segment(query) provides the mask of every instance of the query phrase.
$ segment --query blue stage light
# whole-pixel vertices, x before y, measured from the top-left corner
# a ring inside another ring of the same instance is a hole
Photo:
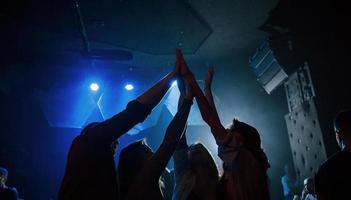
[[[90,85],[90,89],[93,91],[98,91],[99,89],[99,85],[96,83],[91,83]]]
[[[129,91],[134,89],[134,86],[131,84],[126,84],[125,87],[125,89]]]
[[[173,86],[171,87],[177,86],[177,81],[173,81],[171,86]]]

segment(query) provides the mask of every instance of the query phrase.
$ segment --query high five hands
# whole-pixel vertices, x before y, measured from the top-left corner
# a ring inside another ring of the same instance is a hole
[[[178,65],[180,70],[180,75],[186,79],[190,78],[194,76],[192,72],[189,68],[185,60],[184,59],[183,55],[180,49],[176,49],[176,65]]]
[[[188,99],[192,99],[193,97],[193,93],[189,83],[189,79],[194,78],[194,76],[193,74],[187,65],[187,64],[184,59],[184,58],[180,49],[176,49],[176,69],[179,70],[178,73],[180,76],[177,77],[178,87],[181,95]]]

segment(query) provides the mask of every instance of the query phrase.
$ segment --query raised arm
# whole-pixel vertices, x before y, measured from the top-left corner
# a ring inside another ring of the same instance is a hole
[[[174,166],[175,178],[175,192],[173,193],[177,193],[179,186],[180,188],[181,181],[189,170],[190,170],[190,166],[188,158],[188,147],[187,143],[186,136],[187,125],[185,125],[184,131],[178,144],[173,155]],[[186,94],[185,90],[185,84],[183,79],[182,79],[177,83],[180,93],[178,108],[178,112],[179,111],[182,104],[183,99],[184,99]]]
[[[179,67],[180,67],[178,63],[176,63],[176,65],[172,72],[169,73],[162,79],[152,87],[149,89],[144,93],[137,98],[137,101],[149,108],[152,109],[159,103],[170,87],[171,85],[171,81],[174,80],[179,71]]]
[[[171,82],[179,72],[179,64],[176,64],[173,70],[170,72],[153,86],[137,98],[136,100],[129,102],[126,109],[109,119],[99,123],[90,130],[88,131],[89,135],[93,136],[95,140],[110,143],[115,140],[119,137],[127,132],[138,123],[143,122],[150,113],[154,107],[158,104],[171,86]]]
[[[214,70],[212,66],[211,65],[208,69],[205,79],[205,83],[204,92],[205,96],[211,107],[214,114],[215,114],[219,121],[220,121],[220,119],[215,105],[213,96],[212,91],[212,83],[214,74]]]
[[[201,115],[203,119],[211,128],[213,134],[217,142],[222,141],[226,139],[227,134],[225,129],[220,122],[219,119],[214,112],[202,91],[199,86],[193,74],[189,69],[186,63],[180,50],[177,50],[177,61],[178,59],[181,66],[181,70],[180,71],[182,75],[186,80],[189,84],[193,92],[199,107]]]
[[[191,107],[193,103],[192,100],[192,93],[188,91],[188,93],[182,102],[177,113],[172,120],[167,128],[165,136],[160,146],[151,159],[150,162],[155,173],[159,177],[166,166],[177,146],[181,137],[184,132],[184,128],[185,128]]]
[[[187,94],[186,90],[187,87],[188,89],[190,88],[185,86],[185,84],[184,79],[181,77],[179,77],[177,81],[177,85],[180,93],[178,104],[178,111],[179,111],[184,99],[185,98]],[[187,149],[188,147],[186,139],[186,135],[187,125],[185,125],[184,132],[183,130],[182,136],[176,148],[176,151],[181,150]],[[188,93],[189,97],[190,96],[189,94],[190,90]],[[191,92],[190,94],[192,95]]]

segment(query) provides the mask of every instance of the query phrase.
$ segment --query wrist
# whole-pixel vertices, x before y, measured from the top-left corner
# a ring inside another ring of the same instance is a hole
[[[189,101],[192,101],[193,100],[193,96],[194,95],[190,94],[184,97],[186,98],[183,98]]]
[[[193,103],[192,98],[190,98],[186,97],[186,99],[185,97],[182,103],[183,104],[187,104],[191,106]]]
[[[172,71],[168,73],[168,75],[170,78],[171,79],[175,79],[179,73],[178,71],[174,70],[172,70]]]
[[[211,85],[205,85],[204,90],[207,91],[211,91]]]
[[[193,73],[189,71],[190,72],[188,72],[184,74],[182,74],[183,78],[188,81],[193,80],[191,79],[195,79],[194,74]]]

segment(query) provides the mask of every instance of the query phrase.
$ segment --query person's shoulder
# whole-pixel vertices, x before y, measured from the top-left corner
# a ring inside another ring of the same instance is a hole
[[[340,163],[343,162],[344,153],[341,151],[338,152],[334,154],[330,157],[320,166],[318,171],[317,174],[321,174],[328,171],[332,170],[336,170],[334,168],[338,166],[339,166]]]
[[[323,165],[327,167],[330,166],[337,164],[339,164],[341,161],[342,163],[345,158],[345,153],[344,151],[340,151],[336,153],[329,157],[325,163]]]

